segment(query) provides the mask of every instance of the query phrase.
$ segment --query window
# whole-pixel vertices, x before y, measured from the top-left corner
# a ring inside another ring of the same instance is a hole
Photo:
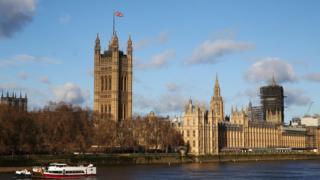
[[[220,116],[220,108],[218,104],[215,104],[215,110],[218,116],[219,114]]]
[[[193,131],[193,137],[197,136],[196,135],[196,133],[194,129]]]
[[[189,137],[189,130],[187,130],[187,137]]]
[[[108,85],[108,80],[106,75],[104,78],[105,82],[104,87],[105,85],[104,90],[109,90],[107,89]]]
[[[112,88],[112,79],[110,75],[109,77],[108,80],[109,78],[108,86],[108,90],[111,90]]]
[[[193,146],[194,148],[196,144],[194,140],[193,141]]]
[[[102,75],[101,80],[101,89],[103,92],[104,88],[104,77]]]

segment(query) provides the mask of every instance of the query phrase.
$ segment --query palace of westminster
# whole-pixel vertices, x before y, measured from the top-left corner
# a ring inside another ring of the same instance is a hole
[[[316,149],[320,146],[319,139],[320,131],[317,127],[295,126],[289,126],[284,124],[284,94],[283,87],[277,84],[274,79],[271,84],[260,88],[261,106],[253,106],[250,102],[248,107],[240,109],[232,108],[230,117],[225,116],[224,108],[224,104],[218,79],[216,78],[214,89],[214,93],[210,103],[209,111],[202,106],[193,104],[191,98],[185,108],[181,122],[174,122],[173,125],[181,134],[186,144],[190,147],[189,153],[196,155],[218,154],[219,152],[246,149],[261,149],[284,148],[311,149]],[[133,46],[130,36],[127,42],[127,53],[125,54],[119,50],[119,44],[117,34],[114,32],[107,50],[101,52],[100,40],[98,34],[95,42],[94,55],[94,111],[100,113],[104,119],[112,119],[118,122],[132,117],[132,82],[133,74],[132,70],[133,62]]]
[[[240,109],[232,108],[230,117],[224,115],[224,103],[222,98],[218,79],[216,78],[214,89],[214,94],[211,99],[209,111],[202,106],[193,104],[191,98],[186,106],[181,122],[176,122],[176,127],[181,133],[185,142],[189,146],[191,154],[197,155],[218,154],[219,152],[242,151],[255,151],[278,150],[286,151],[290,149],[303,150],[320,149],[320,131],[319,126],[307,126],[299,124],[295,125],[284,125],[284,98],[283,87],[275,83],[274,77],[271,84],[260,88],[260,92],[261,106],[253,106],[250,102],[248,107]]]
[[[172,122],[173,125],[182,136],[185,143],[189,148],[189,153],[196,155],[218,154],[220,152],[229,151],[248,150],[292,148],[299,149],[320,149],[320,130],[319,125],[312,126],[298,125],[285,125],[284,120],[284,94],[283,87],[277,84],[273,78],[271,84],[260,88],[260,93],[261,105],[257,106],[253,106],[250,102],[248,107],[240,109],[232,108],[230,116],[225,116],[224,104],[218,79],[216,76],[214,89],[214,93],[211,99],[209,110],[202,106],[193,104],[191,98],[185,107],[183,115],[180,121]],[[95,41],[94,54],[94,111],[100,114],[103,119],[112,119],[118,122],[132,118],[132,85],[133,73],[132,69],[133,65],[133,46],[130,36],[127,42],[126,54],[119,50],[119,44],[117,35],[114,30],[112,38],[109,42],[107,50],[101,51],[100,39],[98,34]],[[27,97],[23,98],[14,96],[11,97],[2,95],[0,103],[3,103],[18,107],[23,110],[27,110]]]

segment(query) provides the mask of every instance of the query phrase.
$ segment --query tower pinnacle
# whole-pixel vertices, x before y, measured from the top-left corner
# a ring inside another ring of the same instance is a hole
[[[273,72],[272,81],[272,86],[276,86],[276,82],[274,73]]]
[[[214,96],[216,97],[220,97],[220,87],[218,79],[218,75],[216,73],[216,77],[214,91]]]

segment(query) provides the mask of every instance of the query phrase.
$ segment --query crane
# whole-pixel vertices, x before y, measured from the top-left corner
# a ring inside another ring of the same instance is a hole
[[[305,114],[306,117],[309,113],[311,108],[314,103],[315,102],[311,101]]]

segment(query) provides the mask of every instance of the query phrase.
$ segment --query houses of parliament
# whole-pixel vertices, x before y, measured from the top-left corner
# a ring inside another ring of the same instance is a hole
[[[232,107],[230,116],[225,116],[224,108],[224,104],[218,79],[216,78],[212,97],[210,103],[210,107],[208,111],[204,106],[194,104],[191,99],[185,107],[184,113],[180,122],[176,123],[176,128],[181,134],[185,142],[189,148],[189,153],[196,155],[204,155],[217,154],[222,152],[247,151],[262,151],[295,149],[299,150],[314,149],[320,149],[320,144],[319,140],[320,130],[316,126],[292,125],[285,125],[284,120],[284,96],[283,87],[277,84],[273,77],[271,84],[260,88],[260,92],[261,106],[252,106],[252,102],[245,108],[238,109],[237,107]]]
[[[133,50],[131,38],[128,39],[127,44],[127,50],[126,54],[122,51],[119,50],[119,41],[115,30],[106,50],[102,51],[100,41],[99,35],[98,34],[95,41],[94,54],[94,111],[100,114],[103,119],[111,119],[117,122],[122,121],[131,117],[132,115],[132,63],[133,59],[132,54]]]

